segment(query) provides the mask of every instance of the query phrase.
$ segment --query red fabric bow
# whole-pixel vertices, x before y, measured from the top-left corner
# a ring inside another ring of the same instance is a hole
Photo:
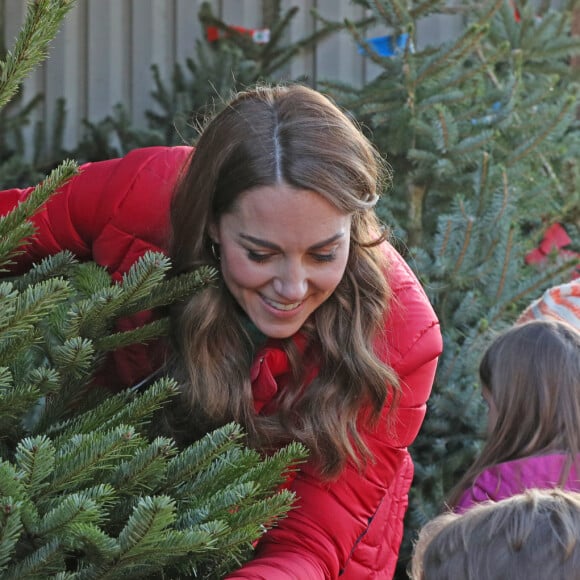
[[[556,253],[561,257],[565,259],[571,259],[575,257],[578,259],[578,265],[572,272],[572,279],[580,277],[580,254],[574,251],[563,249],[572,242],[565,229],[559,223],[555,223],[547,229],[539,246],[527,254],[525,260],[527,264],[533,264],[540,265],[545,262],[550,254]]]
[[[250,376],[256,413],[260,412],[266,404],[270,402],[278,392],[279,384],[281,388],[283,381],[284,375],[287,375],[290,369],[288,357],[282,349],[274,347],[265,347],[258,352],[250,371]]]
[[[250,369],[250,377],[256,413],[260,413],[274,398],[278,392],[285,387],[290,377],[290,367],[289,360],[279,341],[273,340],[267,342],[266,346],[259,350]],[[304,353],[307,343],[307,338],[298,332],[293,338],[294,342],[300,353]],[[310,382],[317,372],[317,369],[312,368],[306,382]]]

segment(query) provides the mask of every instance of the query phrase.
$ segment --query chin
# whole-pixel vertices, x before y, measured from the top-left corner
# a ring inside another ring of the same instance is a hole
[[[284,339],[289,338],[298,332],[303,325],[289,327],[285,328],[281,328],[277,326],[267,325],[256,325],[263,334],[269,338],[274,339]]]

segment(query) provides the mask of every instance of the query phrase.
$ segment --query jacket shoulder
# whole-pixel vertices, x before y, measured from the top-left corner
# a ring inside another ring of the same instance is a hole
[[[520,493],[530,488],[550,489],[560,487],[560,480],[563,474],[568,456],[564,454],[556,453],[526,457],[510,461],[502,462],[484,469],[475,480],[471,487],[466,490],[458,503],[456,510],[461,513],[475,504],[487,501],[499,501]],[[575,491],[580,491],[580,482],[575,467],[570,472],[564,487]]]
[[[33,262],[66,249],[85,260],[93,260],[113,273],[127,267],[148,249],[163,249],[169,225],[169,204],[176,181],[193,149],[189,147],[148,147],[134,150],[121,158],[86,163],[80,166],[78,173],[58,190],[32,219],[36,229],[19,260],[19,268],[23,269]],[[27,197],[33,188],[4,191],[0,197],[0,212],[5,214]],[[127,260],[120,260],[126,254]]]
[[[105,262],[111,271],[126,272],[138,258],[149,250],[166,252],[170,227],[169,220],[169,208],[175,186],[192,151],[190,147],[152,147],[133,151],[124,158],[105,187],[108,200],[108,217],[94,243],[95,257],[99,262]]]
[[[422,365],[438,357],[442,350],[442,340],[438,318],[419,280],[408,264],[392,245],[384,243],[382,248],[387,260],[387,279],[392,292],[392,297],[385,318],[383,335],[381,339],[384,356],[402,378],[406,376]]]

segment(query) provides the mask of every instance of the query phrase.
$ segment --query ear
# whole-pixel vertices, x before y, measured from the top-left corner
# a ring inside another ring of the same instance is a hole
[[[208,234],[210,238],[213,243],[218,244],[220,243],[219,226],[214,222],[208,226]]]

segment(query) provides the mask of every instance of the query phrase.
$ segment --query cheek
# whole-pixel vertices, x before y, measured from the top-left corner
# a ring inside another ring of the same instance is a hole
[[[487,431],[488,435],[492,433],[495,428],[497,421],[497,410],[493,401],[488,401],[487,427]]]
[[[227,285],[231,287],[233,285],[246,288],[250,288],[257,287],[265,283],[268,279],[268,275],[267,268],[262,265],[254,263],[248,260],[246,256],[236,253],[226,254],[222,255],[221,266],[222,274]]]
[[[316,273],[311,279],[313,284],[322,291],[327,291],[329,294],[333,292],[341,281],[345,272],[348,256],[343,259],[334,263],[331,267],[327,268]]]
[[[323,291],[330,293],[334,291],[340,282],[343,274],[343,270],[336,270],[324,274],[322,273],[312,279],[313,284],[318,288]]]

